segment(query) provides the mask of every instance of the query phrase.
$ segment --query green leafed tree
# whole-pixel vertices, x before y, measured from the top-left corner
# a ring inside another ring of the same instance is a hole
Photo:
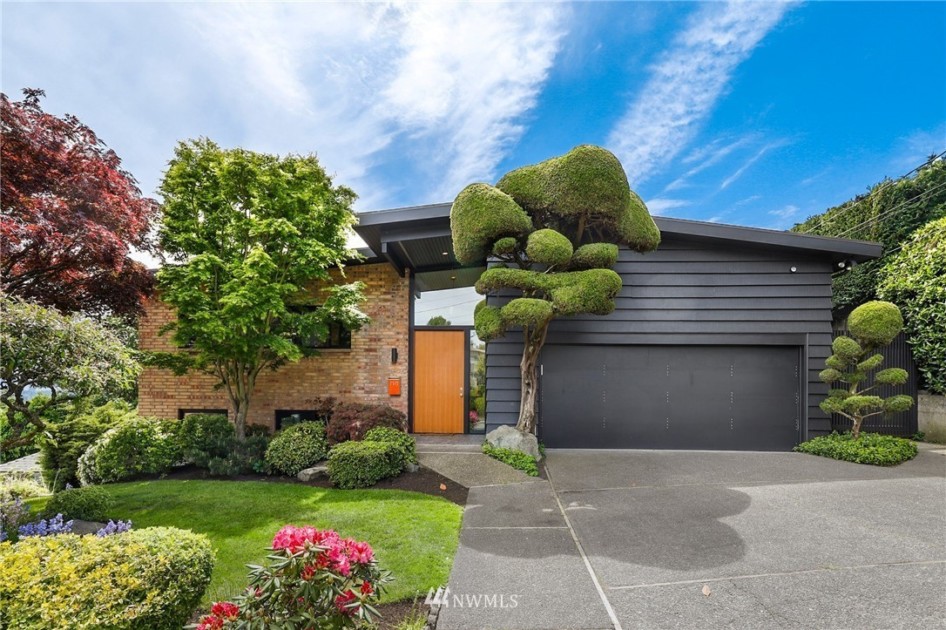
[[[494,186],[481,183],[470,184],[456,197],[451,210],[451,227],[456,258],[462,264],[474,264],[490,256],[498,263],[483,273],[475,287],[481,295],[516,296],[503,305],[490,305],[483,299],[474,310],[477,336],[486,342],[503,336],[512,328],[521,328],[524,344],[521,366],[521,400],[517,429],[534,434],[536,423],[537,363],[551,321],[557,317],[582,314],[609,315],[615,308],[614,298],[623,286],[620,276],[613,269],[621,245],[644,253],[659,246],[660,233],[641,199],[630,189],[623,167],[613,154],[599,147],[583,145],[558,158],[510,171]]]
[[[895,395],[884,399],[872,392],[882,385],[898,386],[906,383],[908,376],[906,370],[899,368],[880,369],[885,359],[877,350],[890,344],[903,328],[903,318],[897,306],[889,302],[873,301],[862,305],[853,310],[847,320],[849,336],[838,336],[832,344],[833,353],[826,361],[826,369],[819,374],[822,381],[832,386],[828,396],[819,406],[827,413],[840,415],[852,421],[852,435],[855,440],[859,437],[863,421],[870,416],[907,411],[913,404],[913,399],[906,395]]]
[[[903,311],[908,340],[911,345],[914,359],[922,377],[922,385],[934,393],[946,394],[946,217],[930,223],[916,232],[903,249],[892,258],[883,270],[878,293],[884,299],[896,303]]]
[[[896,180],[886,180],[875,185],[866,193],[794,226],[791,231],[880,242],[884,247],[884,254],[878,259],[862,263],[843,273],[835,276],[833,282],[834,317],[840,322],[855,307],[878,297],[881,270],[915,231],[931,221],[946,216],[946,160],[932,159],[912,176]]]
[[[314,156],[275,156],[238,149],[224,150],[208,139],[179,143],[160,187],[164,202],[159,234],[160,246],[171,261],[158,274],[159,297],[176,310],[177,320],[168,326],[175,343],[188,351],[154,356],[153,363],[182,373],[193,369],[213,375],[225,390],[235,413],[235,426],[238,437],[243,440],[248,409],[259,374],[314,353],[312,340],[326,339],[333,321],[355,331],[369,321],[359,308],[363,299],[361,283],[333,284],[328,270],[342,267],[353,254],[346,245],[347,232],[356,219],[351,207],[356,195],[351,189],[335,185]]]
[[[97,398],[121,396],[134,386],[140,367],[134,356],[134,351],[127,347],[117,335],[88,318],[64,315],[57,311],[2,295],[0,301],[0,399],[6,413],[5,433],[0,449],[5,450],[32,442],[36,436],[46,430],[46,420],[67,411],[78,403]],[[39,389],[46,394],[31,401],[29,395]]]
[[[451,325],[451,322],[441,315],[437,315],[430,318],[427,323],[428,326],[447,326]]]

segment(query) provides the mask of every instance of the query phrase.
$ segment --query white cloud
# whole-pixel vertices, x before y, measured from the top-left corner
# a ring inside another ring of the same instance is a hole
[[[734,141],[724,144],[719,139],[708,145],[697,149],[681,160],[685,164],[699,162],[696,166],[692,167],[688,171],[665,187],[665,191],[675,190],[687,186],[687,181],[692,177],[718,163],[735,151],[752,143],[754,139],[754,134],[745,136]]]
[[[749,56],[762,39],[780,20],[790,4],[770,2],[731,2],[724,4],[708,4],[698,10],[686,27],[675,39],[670,49],[659,58],[638,97],[612,131],[608,142],[623,163],[633,187],[650,177],[682,151],[693,138],[725,90],[737,66]]]
[[[220,87],[239,85],[234,102],[256,118],[257,126],[249,132],[255,145],[270,146],[318,147],[322,160],[364,195],[359,206],[375,207],[387,197],[370,175],[382,152],[396,146],[401,159],[407,159],[427,177],[410,185],[424,201],[452,198],[469,181],[493,178],[496,167],[523,132],[521,117],[532,109],[560,45],[564,7],[520,4],[359,4],[302,4],[204,5],[185,9],[230,70]]]
[[[788,143],[780,140],[766,145],[761,148],[754,154],[740,167],[731,175],[722,182],[720,186],[720,190],[724,190],[737,180],[750,168],[757,162],[767,153],[772,150],[779,147],[783,146]]]
[[[394,77],[383,93],[383,104],[401,128],[427,142],[426,157],[442,179],[434,194],[450,199],[465,185],[475,180],[492,180],[498,164],[524,131],[521,116],[533,108],[557,53],[563,33],[563,7],[553,4],[467,5],[446,3],[409,5],[405,10],[405,25],[400,37],[400,46],[403,52]]]
[[[769,211],[769,214],[773,215],[782,219],[788,219],[797,215],[800,210],[800,207],[790,204],[778,209]]]
[[[660,215],[669,210],[680,207],[683,207],[691,204],[689,200],[666,198],[655,198],[645,202],[645,204],[652,215]]]

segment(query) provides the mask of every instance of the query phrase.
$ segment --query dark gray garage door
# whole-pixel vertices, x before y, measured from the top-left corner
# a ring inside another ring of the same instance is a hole
[[[799,348],[775,346],[586,346],[547,345],[542,354],[540,437],[546,446],[565,448],[632,448],[745,450],[788,450],[798,443],[800,415]]]

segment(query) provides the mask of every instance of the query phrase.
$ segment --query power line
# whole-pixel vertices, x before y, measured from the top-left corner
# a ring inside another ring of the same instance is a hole
[[[869,192],[868,195],[877,193],[905,179],[918,172],[925,167],[946,156],[946,151],[943,151],[917,166],[898,178],[894,179],[889,179],[877,188]],[[856,204],[856,200],[851,200],[851,204],[846,207],[841,207],[829,216],[826,212],[817,217],[817,222],[808,233],[812,233],[825,227],[825,223],[829,218],[833,221],[847,212],[853,210]]]
[[[922,201],[924,196],[929,196],[941,189],[946,188],[946,182],[943,182],[935,187],[922,192],[915,197],[904,201],[894,207],[864,221],[852,227],[837,235],[836,238],[841,238],[856,231],[862,227],[886,217],[891,216],[902,210],[909,204],[913,204]]]

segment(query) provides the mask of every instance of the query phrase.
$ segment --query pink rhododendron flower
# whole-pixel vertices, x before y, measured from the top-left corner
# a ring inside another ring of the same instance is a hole
[[[348,548],[348,554],[351,561],[360,564],[366,564],[373,561],[373,551],[369,544],[364,542],[353,542]]]
[[[361,585],[360,590],[363,595],[368,595],[372,594],[374,589],[369,581],[364,581]]]
[[[343,593],[335,598],[335,605],[339,612],[350,616],[355,614],[360,606],[350,607],[347,606],[358,599],[358,597],[350,588]]]
[[[223,601],[225,602],[218,602],[214,603],[211,609],[211,614],[229,620],[235,619],[239,614],[239,607],[233,603]]]

